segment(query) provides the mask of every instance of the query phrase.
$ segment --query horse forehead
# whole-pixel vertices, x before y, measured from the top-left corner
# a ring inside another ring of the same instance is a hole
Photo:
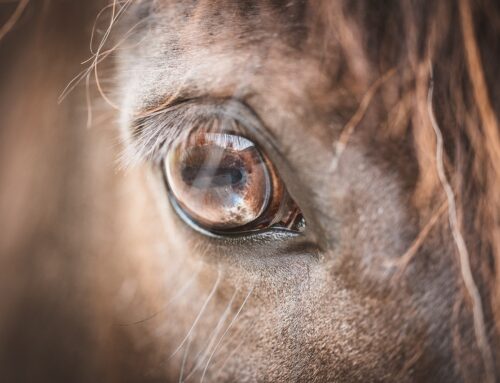
[[[140,45],[151,46],[167,54],[169,59],[180,57],[187,57],[208,47],[213,54],[219,51],[243,51],[257,47],[269,57],[276,50],[298,53],[303,57],[309,56],[313,53],[324,52],[324,47],[321,41],[324,37],[334,41],[335,28],[330,26],[318,28],[318,21],[325,18],[319,11],[321,1],[313,7],[306,1],[286,1],[260,0],[249,2],[222,0],[188,2],[175,0],[176,1],[158,1],[145,10],[139,5],[139,9],[132,13],[141,26],[136,29],[154,31],[147,35]],[[329,42],[329,52],[333,43]],[[329,23],[320,22],[323,26]]]
[[[327,55],[322,41],[330,38],[330,30],[315,31],[311,36],[311,20],[309,3],[304,1],[275,1],[233,2],[220,0],[197,2],[169,1],[158,1],[154,7],[140,13],[141,18],[147,13],[146,24],[138,44],[120,52],[121,64],[125,70],[117,72],[123,78],[119,85],[126,88],[121,92],[133,101],[126,103],[139,109],[149,102],[154,104],[158,99],[185,92],[184,99],[194,96],[233,97],[245,99],[248,94],[255,94],[259,97],[276,100],[279,105],[295,105],[293,114],[300,114],[319,115],[303,109],[306,105],[336,110],[345,109],[346,87],[338,84],[343,80],[344,75],[340,73],[344,59],[336,42],[329,42]]]

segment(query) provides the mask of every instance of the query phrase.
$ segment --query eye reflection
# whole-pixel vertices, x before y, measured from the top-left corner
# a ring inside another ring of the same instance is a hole
[[[166,164],[167,175],[172,192],[180,205],[194,219],[204,226],[216,229],[230,229],[246,225],[257,219],[267,206],[271,195],[271,179],[263,159],[253,143],[242,137],[226,134],[206,133],[192,136],[187,144],[178,146],[169,153]]]
[[[172,147],[164,162],[164,169],[172,197],[183,211],[198,225],[212,231],[222,232],[235,232],[256,230],[276,225],[296,230],[304,224],[300,211],[288,195],[281,180],[270,162],[258,149],[253,142],[243,137],[231,134],[200,132],[191,135],[187,140]]]

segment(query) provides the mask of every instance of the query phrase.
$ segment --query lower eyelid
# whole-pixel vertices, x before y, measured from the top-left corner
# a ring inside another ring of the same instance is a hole
[[[196,224],[184,211],[177,202],[174,196],[170,195],[169,201],[174,211],[182,220],[186,224],[193,230],[210,239],[216,240],[218,245],[220,240],[226,243],[240,246],[243,242],[248,243],[257,240],[261,241],[266,238],[275,240],[280,239],[284,241],[293,238],[301,237],[300,233],[283,228],[270,228],[266,230],[260,230],[250,231],[243,233],[227,233],[221,234],[214,231],[210,231]]]

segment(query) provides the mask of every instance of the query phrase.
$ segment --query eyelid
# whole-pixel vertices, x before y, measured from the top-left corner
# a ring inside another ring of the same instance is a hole
[[[131,143],[127,157],[127,166],[147,160],[158,164],[175,141],[196,131],[206,128],[212,129],[217,124],[219,131],[230,131],[243,136],[247,136],[257,143],[264,143],[275,147],[275,140],[256,114],[250,108],[240,101],[233,99],[221,99],[196,98],[177,101],[160,110],[157,106],[154,110],[149,109],[142,113],[133,121],[130,131],[130,139]]]

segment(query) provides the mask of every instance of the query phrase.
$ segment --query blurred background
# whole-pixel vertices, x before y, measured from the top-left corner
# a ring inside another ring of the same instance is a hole
[[[110,313],[113,307],[102,297],[113,296],[118,288],[114,254],[120,253],[120,245],[109,240],[124,234],[116,196],[118,185],[116,154],[119,149],[114,114],[103,105],[99,107],[99,117],[88,127],[85,82],[81,84],[60,103],[59,97],[69,82],[86,67],[80,63],[90,55],[89,42],[96,16],[104,5],[103,1],[48,0],[18,1],[0,0],[0,7],[0,78],[0,382],[49,382],[150,381],[134,375],[135,367],[139,367],[145,350],[134,350],[119,326],[114,325]]]

